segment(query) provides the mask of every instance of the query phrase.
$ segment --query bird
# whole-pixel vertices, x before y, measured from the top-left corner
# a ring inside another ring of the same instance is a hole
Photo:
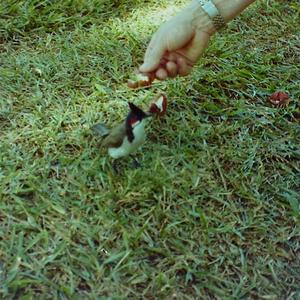
[[[123,157],[130,156],[144,143],[146,139],[146,135],[145,128],[147,122],[147,118],[152,116],[152,114],[144,111],[135,105],[131,102],[128,103],[130,110],[127,116],[123,122],[112,129],[108,129],[105,124],[101,123],[96,124],[92,126],[92,130],[95,134],[99,135],[104,138],[101,143],[101,147],[108,149],[108,153],[113,159],[117,159]]]

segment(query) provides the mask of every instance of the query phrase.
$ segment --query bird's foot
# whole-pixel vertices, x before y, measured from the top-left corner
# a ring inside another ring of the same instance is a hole
[[[111,165],[112,167],[113,174],[116,176],[121,174],[123,169],[122,166],[122,165],[119,160],[115,160],[117,161],[113,161]]]
[[[130,156],[132,160],[132,167],[133,169],[137,169],[142,167],[141,163],[133,156],[131,154]]]

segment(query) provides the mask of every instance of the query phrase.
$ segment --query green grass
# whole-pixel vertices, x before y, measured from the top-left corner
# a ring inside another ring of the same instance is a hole
[[[125,87],[128,76],[141,61],[151,34],[168,14],[182,5],[185,1],[33,1],[17,1],[3,0],[0,7],[0,299],[9,299],[300,299],[300,153],[299,10],[299,1],[260,1],[213,38],[206,54],[189,77],[155,83],[152,89],[133,91]],[[153,120],[148,130],[148,141],[138,155],[144,167],[133,171],[124,160],[123,176],[113,175],[108,155],[99,149],[99,143],[91,134],[89,127],[99,121],[112,125],[121,120],[127,112],[127,99],[146,108],[153,95],[163,90],[169,97],[168,115],[162,120]],[[268,96],[277,90],[287,91],[293,100],[287,108],[273,108],[267,101]]]

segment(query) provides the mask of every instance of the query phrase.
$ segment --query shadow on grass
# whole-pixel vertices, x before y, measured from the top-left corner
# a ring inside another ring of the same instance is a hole
[[[0,2],[0,37],[3,41],[13,39],[20,35],[22,36],[30,32],[50,32],[63,31],[67,29],[71,30],[76,27],[87,28],[93,25],[98,25],[107,23],[111,18],[121,18],[127,15],[134,9],[141,8],[145,8],[152,2],[136,1],[121,1],[97,0],[81,1],[77,0],[73,1],[35,1],[10,1],[6,0]]]

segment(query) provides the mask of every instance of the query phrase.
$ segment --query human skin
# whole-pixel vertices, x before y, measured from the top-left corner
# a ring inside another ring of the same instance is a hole
[[[192,68],[201,56],[207,47],[211,37],[216,31],[212,21],[202,8],[197,0],[193,0],[189,5],[178,14],[162,25],[153,36],[147,48],[144,58],[144,62],[139,69],[142,73],[154,74],[157,79],[163,80],[169,77],[186,76],[191,72]],[[213,1],[226,23],[237,16],[255,0],[213,0]]]

